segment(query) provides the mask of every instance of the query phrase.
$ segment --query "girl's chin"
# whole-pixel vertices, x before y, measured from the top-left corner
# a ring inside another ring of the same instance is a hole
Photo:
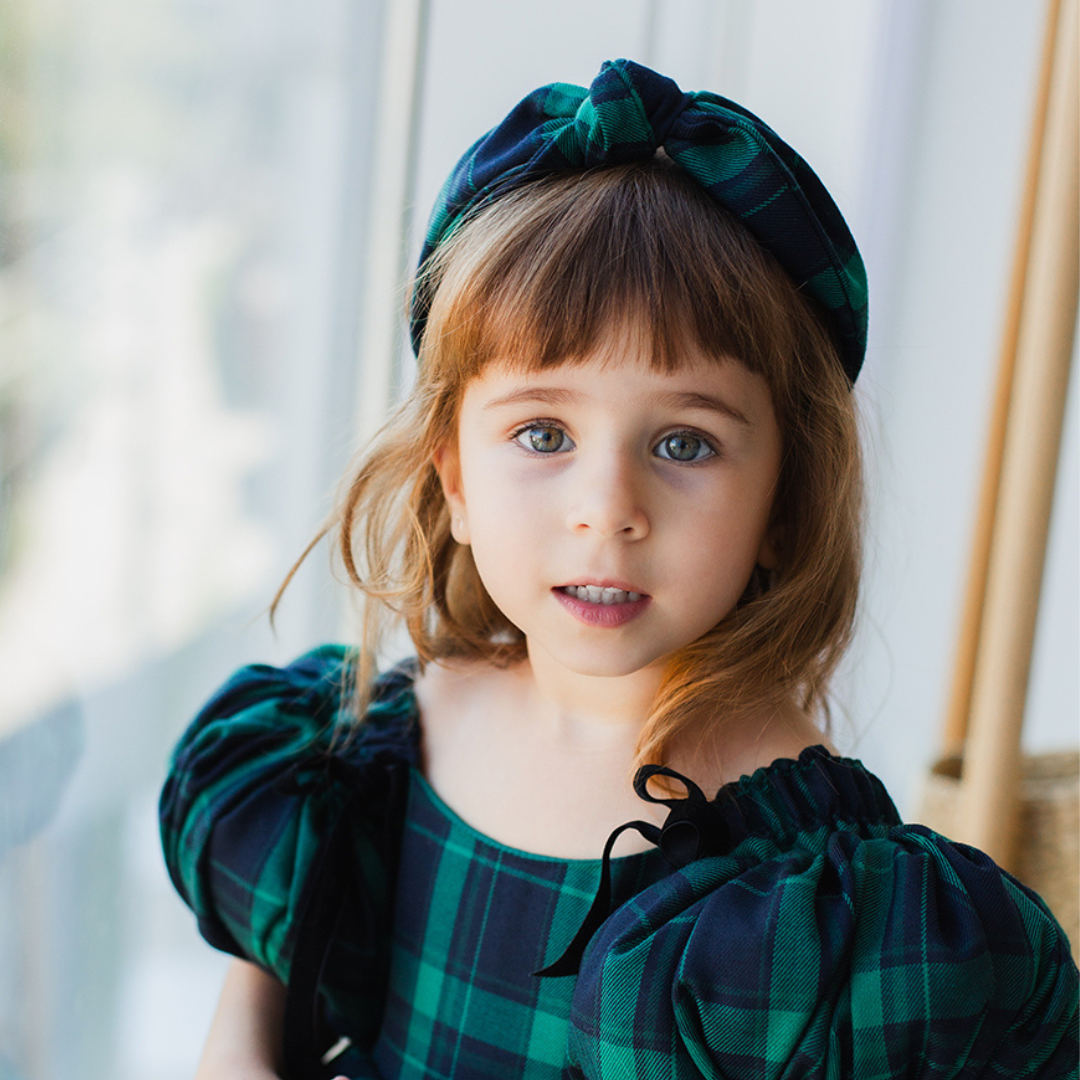
[[[635,656],[626,650],[579,648],[567,642],[563,647],[548,648],[527,637],[529,661],[535,673],[547,675],[560,672],[569,677],[609,679],[638,679],[658,683],[667,664],[667,655],[658,658]]]

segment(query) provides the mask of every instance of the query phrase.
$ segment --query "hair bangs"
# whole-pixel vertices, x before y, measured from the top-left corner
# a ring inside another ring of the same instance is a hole
[[[421,368],[445,369],[451,358],[458,377],[467,382],[493,360],[537,370],[589,357],[614,338],[633,334],[658,370],[673,371],[686,359],[688,345],[719,359],[736,358],[753,370],[767,373],[776,366],[769,359],[791,355],[790,316],[791,286],[748,233],[675,165],[661,157],[650,161],[542,181],[502,196],[466,221],[438,252],[421,285],[434,297],[422,348]]]

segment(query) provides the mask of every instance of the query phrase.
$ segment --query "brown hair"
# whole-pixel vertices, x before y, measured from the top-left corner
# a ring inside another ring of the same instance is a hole
[[[415,386],[352,470],[322,536],[332,532],[349,580],[366,595],[359,688],[367,687],[387,618],[403,619],[422,662],[455,657],[507,665],[525,657],[524,637],[498,610],[478,578],[469,548],[456,544],[432,457],[456,438],[456,419],[465,386],[494,359],[509,359],[529,371],[588,357],[614,327],[633,323],[659,370],[677,369],[688,339],[709,355],[735,359],[767,379],[785,446],[773,516],[781,564],[774,572],[756,572],[739,604],[721,623],[672,657],[638,744],[637,761],[663,761],[676,735],[706,712],[718,717],[750,705],[791,701],[827,716],[827,683],[849,640],[858,590],[862,499],[860,454],[851,391],[823,320],[768,253],[677,166],[660,157],[645,162],[549,177],[504,195],[467,220],[438,250],[417,283],[432,299]]]

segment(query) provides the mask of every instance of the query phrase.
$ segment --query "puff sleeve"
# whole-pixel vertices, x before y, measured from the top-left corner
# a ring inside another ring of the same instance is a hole
[[[862,767],[816,748],[726,788],[710,806],[712,827],[726,833],[725,852],[694,860],[611,914],[586,951],[573,999],[569,1055],[574,1077],[756,1080],[1016,1077],[1063,1078],[1077,1075],[1077,971],[1063,933],[1040,899],[975,849],[949,841],[919,825],[901,825],[881,784]]]
[[[199,713],[176,747],[160,803],[160,827],[166,862],[173,883],[196,916],[201,934],[213,946],[255,962],[287,983],[309,881],[320,856],[321,842],[333,829],[344,827],[353,858],[348,868],[348,935],[328,960],[327,982],[337,1014],[365,1018],[373,1029],[382,1009],[394,880],[408,769],[418,757],[418,731],[409,670],[398,668],[376,684],[373,703],[358,727],[349,713],[349,653],[340,646],[326,646],[309,653],[285,668],[254,665],[236,673]]]

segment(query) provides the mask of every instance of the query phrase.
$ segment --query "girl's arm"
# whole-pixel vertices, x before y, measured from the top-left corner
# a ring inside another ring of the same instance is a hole
[[[229,968],[196,1075],[194,1080],[269,1080],[279,1076],[281,1068],[282,1027],[285,1001],[285,988],[278,980],[253,964],[235,959]]]
[[[255,965],[235,959],[229,969],[194,1080],[278,1080],[282,1063],[282,1030],[285,1002],[285,987],[276,979]],[[334,1080],[348,1080],[343,1075]]]

